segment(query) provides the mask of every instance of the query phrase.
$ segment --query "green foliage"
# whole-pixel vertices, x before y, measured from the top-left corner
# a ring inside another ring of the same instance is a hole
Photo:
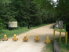
[[[54,5],[50,3],[54,3],[50,0],[41,0],[37,1],[39,0],[34,0],[34,3],[38,4],[37,5],[39,17],[42,19],[42,23],[51,23],[55,21],[56,17],[56,13],[54,7]]]
[[[57,13],[57,17],[59,17],[59,20],[63,20],[65,22],[63,23],[68,23],[69,19],[69,12],[68,14],[69,8],[69,3],[68,2],[69,0],[59,0],[58,3],[57,8],[56,6]]]
[[[60,51],[63,52],[69,52],[69,44],[65,44],[65,39],[64,41],[65,37],[62,37],[62,39],[60,43],[59,40],[60,39],[57,39],[59,43],[58,43],[60,48]],[[69,42],[68,41],[68,43],[69,43]]]
[[[5,1],[1,1],[0,6],[0,17],[2,20],[3,27],[6,28],[7,25],[9,21],[13,21],[17,20],[18,21],[18,25],[21,27],[30,25],[31,26],[35,26],[45,23],[51,23],[56,21],[56,14],[55,9],[53,4],[50,3],[54,3],[50,0],[8,0],[10,1],[6,0]],[[6,2],[7,1],[9,2]]]
[[[15,8],[11,5],[7,3],[0,3],[0,19],[3,19],[1,21],[3,29],[4,27],[5,29],[9,21],[11,21],[15,20],[15,17],[17,13],[18,12],[14,11]]]
[[[4,28],[3,27],[2,19],[0,19],[0,30]]]

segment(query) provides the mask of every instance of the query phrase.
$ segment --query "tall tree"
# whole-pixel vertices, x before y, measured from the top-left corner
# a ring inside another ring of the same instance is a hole
[[[5,3],[1,5],[3,6],[0,8],[0,17],[2,20],[3,25],[4,23],[4,27],[6,27],[6,25],[7,25],[9,21],[15,20],[15,18],[16,14],[18,13],[13,10],[15,9],[12,5]]]
[[[52,0],[34,0],[35,4],[36,3],[39,10],[39,15],[42,19],[43,23],[55,22],[54,21],[56,20],[54,20],[56,12],[55,14],[55,11],[54,4]]]
[[[68,14],[69,8],[69,2],[68,4],[69,0],[59,0],[58,3],[58,4],[56,8],[58,16],[56,16],[60,18],[59,19],[64,21],[64,22],[68,22],[69,18],[69,12]],[[67,20],[65,20],[65,19],[66,19]]]

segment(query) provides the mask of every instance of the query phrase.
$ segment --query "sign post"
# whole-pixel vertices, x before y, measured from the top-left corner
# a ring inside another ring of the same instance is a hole
[[[54,36],[53,34],[54,41],[56,37],[55,33],[55,29],[53,30],[54,32]]]
[[[59,40],[60,43],[61,41],[61,35],[62,29],[60,29]]]
[[[68,32],[65,32],[65,42],[67,45],[68,41]]]

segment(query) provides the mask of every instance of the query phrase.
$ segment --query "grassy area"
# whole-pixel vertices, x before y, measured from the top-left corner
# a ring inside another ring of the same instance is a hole
[[[61,52],[69,52],[69,44],[59,43],[60,51]]]
[[[64,37],[62,37],[62,41],[61,42],[58,41],[59,43],[60,50],[61,52],[69,52],[69,42],[68,42],[68,44],[65,44],[65,38]],[[69,41],[69,40],[68,41]]]
[[[50,43],[47,43],[43,49],[42,52],[53,52],[53,48],[52,50],[53,46],[51,41]]]
[[[9,37],[10,37],[14,36],[12,35],[15,34],[19,35],[20,34],[28,31],[39,27],[47,25],[48,24],[43,24],[35,27],[31,27],[31,29],[29,29],[26,27],[21,27],[15,30],[10,30],[10,31],[6,29],[0,30],[0,39],[2,39],[5,34]]]
[[[61,41],[60,44],[58,39],[58,43],[60,50],[60,52],[69,52],[69,44],[65,44],[64,40],[63,42],[64,39],[62,39],[62,43]],[[42,52],[53,52],[53,46],[52,42],[45,45],[47,46],[44,47]],[[69,42],[68,41],[68,43],[69,43]]]
[[[66,32],[66,30],[64,29],[62,29],[62,32]],[[60,32],[60,29],[56,29],[56,31]]]
[[[16,30],[10,30],[10,31],[6,29],[7,30],[2,30],[0,34],[0,39],[1,39],[4,37],[2,36],[6,34],[9,38],[10,37],[14,35],[12,34],[17,34],[17,35],[21,33],[29,30],[30,29],[25,28],[27,27],[22,28],[24,27],[20,28]]]
[[[46,48],[47,52],[53,52],[53,46],[51,41],[50,43],[46,44],[46,45],[47,50]]]

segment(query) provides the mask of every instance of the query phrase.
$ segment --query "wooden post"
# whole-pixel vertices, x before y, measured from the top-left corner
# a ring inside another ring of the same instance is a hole
[[[62,29],[60,29],[59,40],[60,43],[61,41],[61,35]]]
[[[68,41],[68,32],[65,32],[65,42],[67,45]]]
[[[55,34],[55,29],[53,30],[54,32],[54,36],[53,34],[54,41],[56,37]]]

